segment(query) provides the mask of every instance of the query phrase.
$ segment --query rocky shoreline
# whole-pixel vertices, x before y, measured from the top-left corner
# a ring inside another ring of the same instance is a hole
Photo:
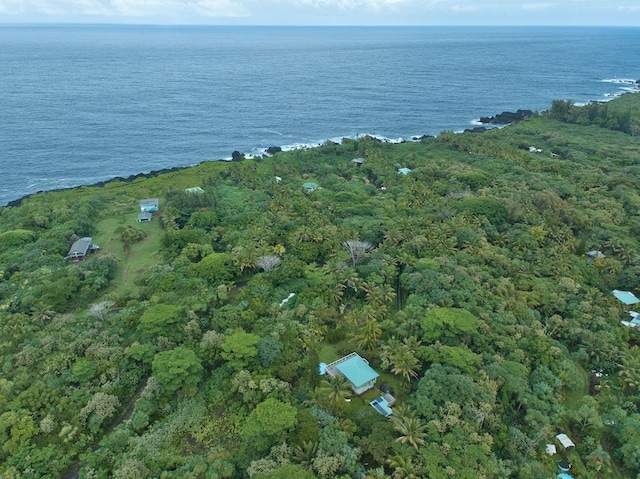
[[[20,206],[25,200],[35,195],[47,192],[54,192],[74,190],[83,187],[102,187],[110,183],[118,181],[123,182],[131,182],[140,178],[152,178],[164,174],[178,171],[190,168],[195,165],[189,166],[181,166],[151,171],[147,173],[142,173],[131,175],[127,177],[116,177],[103,181],[87,185],[81,185],[56,189],[38,191],[9,202],[4,206],[0,206],[0,208]],[[493,116],[480,117],[479,122],[482,125],[466,129],[462,133],[481,133],[496,127],[502,127],[530,119],[534,114],[533,110],[519,109],[515,112],[504,111]],[[257,157],[247,157],[242,153],[238,151],[233,151],[231,157],[231,161],[242,161],[246,159],[253,159]],[[283,150],[281,146],[270,146],[264,150],[266,156],[272,156]],[[422,136],[413,136],[410,141],[419,141],[423,138],[431,137],[431,135],[424,135]],[[638,92],[640,92],[640,80],[636,80],[635,83],[638,87]],[[218,160],[206,160],[198,164],[200,164],[210,161],[227,161],[223,159]]]
[[[18,199],[8,202],[6,207],[16,207],[21,205],[21,203],[32,196],[47,192],[55,192],[75,190],[84,187],[103,187],[108,184],[114,182],[123,182],[128,183],[140,178],[151,178],[168,173],[179,171],[190,168],[196,165],[167,168],[143,173],[131,175],[127,177],[116,177],[103,181],[87,185],[81,185],[70,187],[47,190],[41,190],[24,196]],[[518,110],[515,112],[503,112],[491,117],[481,117],[480,122],[483,124],[492,124],[498,126],[506,126],[529,118],[534,113],[530,110]],[[239,151],[233,151],[231,157],[231,162],[242,161],[246,159],[255,159],[256,157],[249,158]],[[284,150],[278,146],[270,146],[264,150],[266,156],[272,156]],[[489,129],[483,125],[472,129],[464,129],[465,133],[475,133],[482,132]],[[417,137],[412,137],[410,141],[419,141],[424,138],[428,138],[432,135],[424,135]],[[207,160],[200,163],[201,164],[207,161],[226,161],[225,160]],[[373,138],[379,141],[381,139]]]

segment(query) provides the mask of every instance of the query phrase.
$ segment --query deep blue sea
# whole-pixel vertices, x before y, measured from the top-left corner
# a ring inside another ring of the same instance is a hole
[[[466,128],[481,116],[519,109],[545,110],[554,99],[572,99],[579,103],[610,98],[634,87],[624,80],[640,80],[640,28],[546,27],[238,27],[67,26],[4,26],[0,26],[0,205],[37,191],[90,184],[111,178],[230,157],[233,150],[256,154],[270,146],[296,147],[369,133],[396,140]]]

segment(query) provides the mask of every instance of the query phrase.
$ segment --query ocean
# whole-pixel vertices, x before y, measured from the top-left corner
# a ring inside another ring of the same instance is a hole
[[[396,141],[468,128],[480,117],[517,109],[546,110],[554,99],[572,99],[578,103],[606,100],[637,88],[632,82],[640,78],[637,47],[640,43],[640,28],[554,27],[203,27],[76,25],[4,25],[0,29],[0,206],[37,191],[71,187],[172,167],[193,165],[208,160],[228,159],[235,150],[248,154],[262,154],[267,147],[299,148],[341,138],[369,134]]]

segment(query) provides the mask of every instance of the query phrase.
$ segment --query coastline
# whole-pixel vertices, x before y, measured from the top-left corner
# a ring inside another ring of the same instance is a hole
[[[114,182],[122,182],[127,183],[142,178],[152,178],[165,174],[185,170],[209,162],[218,162],[222,161],[233,162],[269,157],[281,151],[307,150],[320,147],[329,142],[337,143],[345,139],[357,140],[359,138],[367,137],[380,142],[396,144],[408,142],[416,142],[433,135],[415,135],[408,139],[399,138],[394,139],[374,134],[359,134],[352,137],[346,136],[327,139],[323,141],[308,144],[296,143],[288,145],[264,147],[254,149],[255,153],[242,153],[236,150],[228,157],[211,160],[203,160],[195,164],[165,168],[130,175],[126,177],[117,176],[93,183],[37,191],[8,202],[0,208],[18,207],[26,200],[36,195],[52,192],[70,191],[85,187],[101,187]],[[453,132],[459,134],[469,133],[474,134],[482,133],[490,129],[503,128],[528,119],[537,113],[527,109],[519,109],[514,112],[504,111],[488,117],[484,116],[470,122],[473,127]],[[626,95],[640,93],[640,80],[622,79],[609,81],[613,83],[631,85],[603,100],[593,100],[581,106],[591,103],[606,103]]]

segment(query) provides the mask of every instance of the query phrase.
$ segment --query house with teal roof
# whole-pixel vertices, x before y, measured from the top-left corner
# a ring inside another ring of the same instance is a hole
[[[306,193],[311,193],[318,189],[319,187],[320,186],[316,183],[312,182],[306,182],[303,184],[303,188]]]
[[[612,293],[615,297],[626,305],[630,305],[640,303],[640,299],[639,299],[632,293],[628,291],[613,290]]]
[[[379,375],[369,364],[367,360],[359,356],[357,353],[354,352],[326,366],[325,370],[327,374],[334,377],[341,376],[345,378],[349,382],[354,393],[359,395],[370,389],[374,386]]]

